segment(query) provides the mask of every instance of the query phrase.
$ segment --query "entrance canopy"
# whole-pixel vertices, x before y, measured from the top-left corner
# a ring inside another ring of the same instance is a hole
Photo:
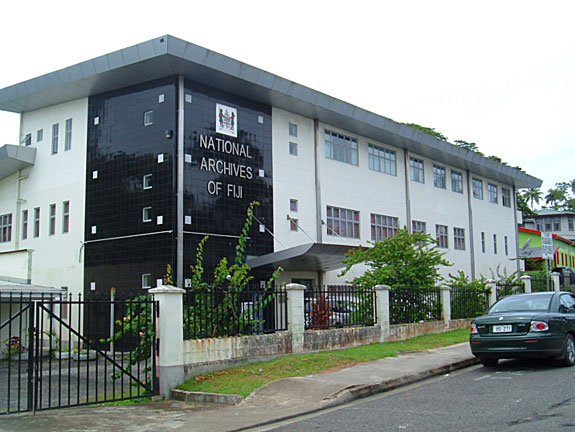
[[[0,180],[9,176],[17,172],[17,171],[33,165],[35,161],[36,149],[31,147],[22,146],[7,144],[0,147]]]

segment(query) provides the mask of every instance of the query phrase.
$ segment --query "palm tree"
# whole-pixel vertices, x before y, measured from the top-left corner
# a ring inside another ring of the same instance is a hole
[[[530,207],[533,211],[534,209],[534,203],[539,204],[540,200],[542,197],[542,193],[540,189],[538,188],[530,188],[525,191],[524,191],[522,195],[524,199],[530,203]]]
[[[551,203],[553,208],[556,208],[560,205],[557,203],[565,201],[567,199],[565,191],[558,188],[556,189],[550,188],[547,195],[545,196],[546,204],[550,204]]]

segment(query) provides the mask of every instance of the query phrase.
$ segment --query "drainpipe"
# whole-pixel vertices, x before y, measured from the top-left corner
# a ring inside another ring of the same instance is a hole
[[[320,171],[319,165],[321,156],[320,153],[321,150],[320,145],[320,127],[318,119],[314,119],[314,163],[315,185],[315,199],[316,221],[316,233],[317,243],[321,244],[323,240],[322,231],[323,228],[322,223],[322,207],[321,194]],[[318,270],[318,285],[323,286],[323,272]]]
[[[467,190],[468,206],[469,228],[470,249],[471,271],[471,280],[475,280],[476,274],[475,252],[474,241],[473,211],[472,210],[472,187],[471,174],[469,170],[466,171],[467,177]]]
[[[517,212],[518,212],[516,200],[516,195],[517,191],[515,185],[512,188],[512,197],[511,197],[513,205],[514,219],[513,240],[515,244],[515,256],[519,259],[519,252],[518,229],[518,221]],[[516,266],[517,266],[516,270],[519,271],[521,270],[521,260],[516,259]]]
[[[180,288],[184,286],[184,205],[184,96],[184,77],[179,74],[178,79],[177,136],[177,149],[176,153],[177,159],[177,193],[176,197],[177,201],[177,209],[176,228],[177,232],[176,275],[176,285]]]
[[[21,170],[18,170],[17,184],[16,203],[16,209],[14,217],[15,235],[15,250],[20,250],[21,232],[20,233],[22,221],[21,220],[21,211],[22,204],[26,202],[26,200],[21,199],[21,182],[29,177],[26,175],[22,175]]]
[[[411,211],[410,198],[410,187],[409,180],[410,176],[409,171],[409,153],[407,149],[404,149],[404,171],[405,189],[406,211],[406,225],[408,232],[412,233]]]

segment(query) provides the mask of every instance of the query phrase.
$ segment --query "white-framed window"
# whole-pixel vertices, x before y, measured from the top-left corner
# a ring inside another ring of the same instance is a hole
[[[327,206],[327,234],[337,236],[352,238],[359,238],[360,234],[359,219],[359,211],[335,207]]]
[[[436,233],[437,247],[442,248],[447,248],[449,247],[448,242],[448,226],[436,224]]]
[[[433,179],[434,187],[440,188],[442,189],[446,189],[446,171],[444,167],[440,166],[434,164],[432,168],[433,170]]]
[[[487,188],[488,192],[488,202],[496,204],[498,203],[498,189],[497,185],[489,183],[488,184]]]
[[[326,130],[325,133],[325,150],[326,158],[339,161],[353,165],[358,165],[358,143],[356,139],[340,134]]]
[[[459,250],[465,250],[465,230],[464,228],[460,228],[454,227],[454,249]]]
[[[25,240],[28,238],[28,210],[23,210],[22,213],[22,239]]]
[[[504,252],[507,257],[508,254],[508,237],[506,236],[504,236]]]
[[[574,218],[573,216],[569,216],[567,217],[568,225],[568,230],[570,231],[574,231]]]
[[[561,231],[561,219],[559,216],[555,216],[554,218],[553,216],[553,231]]]
[[[298,200],[296,199],[290,199],[290,211],[294,212],[298,212]]]
[[[372,170],[395,176],[397,175],[396,160],[396,152],[374,145],[370,144],[368,146],[369,169]]]
[[[53,155],[58,153],[59,141],[59,123],[57,123],[52,125],[52,141],[51,154]]]
[[[482,179],[472,178],[472,190],[473,198],[483,200],[483,183]]]
[[[72,120],[71,118],[66,120],[65,125],[65,151],[67,151],[71,150],[72,144]]]
[[[40,233],[40,209],[41,208],[38,207],[34,208],[34,230],[33,235],[35,238],[39,237]]]
[[[421,233],[425,234],[426,232],[426,222],[414,220],[412,220],[412,233]]]
[[[43,141],[43,129],[38,129],[36,133],[36,141],[39,142]]]
[[[451,171],[451,187],[453,192],[459,193],[463,193],[463,176],[461,172],[455,171]]]
[[[151,211],[152,207],[144,207],[142,211],[142,218],[143,222],[151,222],[152,218],[151,217]]]
[[[298,154],[298,144],[294,142],[289,142],[289,154],[293,156],[297,156]]]
[[[299,223],[298,219],[290,218],[290,231],[298,231],[298,223]]]
[[[482,253],[485,253],[486,251],[486,243],[485,232],[481,232],[481,247]]]
[[[151,189],[152,187],[152,174],[148,174],[143,176],[143,189]]]
[[[144,126],[148,126],[153,124],[153,110],[148,111],[144,112]]]
[[[12,238],[12,213],[0,215],[0,243],[10,242]]]
[[[370,214],[371,224],[371,241],[381,241],[390,238],[394,237],[397,233],[399,223],[399,219],[396,217],[389,216],[377,214]]]
[[[502,194],[502,205],[506,207],[511,207],[511,190],[507,188],[502,188],[504,187],[501,188]]]
[[[147,289],[152,288],[152,281],[153,283],[152,275],[148,273],[144,274],[143,273],[141,277],[142,283],[142,287],[143,289]]]
[[[55,235],[56,229],[56,204],[50,204],[49,209],[49,235]]]
[[[26,134],[24,140],[24,145],[27,146],[31,146],[32,140],[32,135],[30,134]]]
[[[497,235],[495,234],[493,234],[493,250],[494,254],[497,254]]]
[[[410,170],[410,179],[415,182],[424,183],[424,161],[410,156],[409,162]]]
[[[65,234],[69,232],[70,226],[70,202],[65,200],[62,204],[62,233],[64,233]]]
[[[291,123],[290,122],[288,128],[289,132],[289,136],[296,137],[298,136],[298,129],[297,124]]]

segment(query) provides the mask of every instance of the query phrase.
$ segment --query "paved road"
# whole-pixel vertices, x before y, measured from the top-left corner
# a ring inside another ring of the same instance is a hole
[[[270,427],[257,429],[278,432],[300,432],[355,431],[359,432],[404,431],[446,432],[475,431],[562,431],[575,430],[575,368],[566,368],[543,361],[503,361],[498,368],[485,368],[477,366],[439,378],[360,401],[275,428]]]

